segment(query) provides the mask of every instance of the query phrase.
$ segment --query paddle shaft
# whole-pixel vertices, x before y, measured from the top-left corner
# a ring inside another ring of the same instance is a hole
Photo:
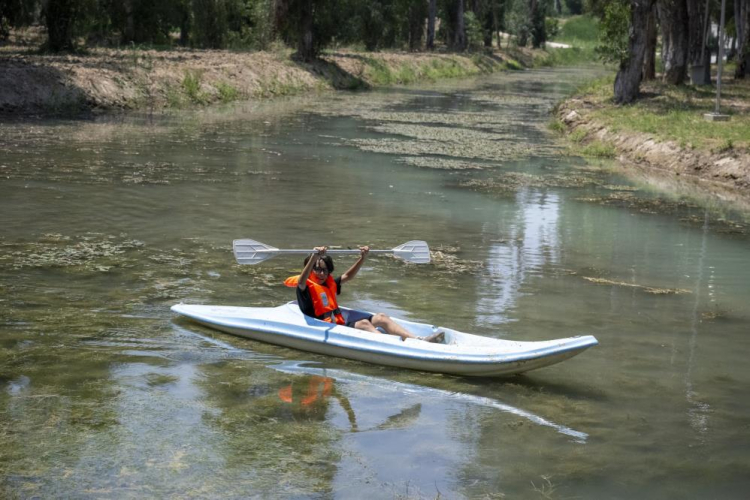
[[[278,250],[268,251],[269,253],[290,254],[308,254],[315,253],[315,250],[297,249],[276,249]],[[350,249],[330,249],[326,250],[325,254],[337,254],[341,255],[346,254],[361,254],[360,250]],[[395,251],[391,250],[371,250],[367,253],[372,254],[385,254],[392,253]]]
[[[278,255],[285,254],[300,254],[304,255],[317,252],[313,249],[279,249],[251,239],[233,240],[233,251],[238,263],[243,264],[256,264]],[[397,258],[414,263],[430,263],[430,253],[427,244],[423,241],[413,240],[389,250],[370,250],[369,253],[374,255],[383,254],[392,254]],[[327,254],[336,255],[353,254],[361,254],[361,249],[332,249],[326,250]]]

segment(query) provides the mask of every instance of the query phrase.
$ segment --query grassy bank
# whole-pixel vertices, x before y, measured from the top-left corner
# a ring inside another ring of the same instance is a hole
[[[619,149],[610,141],[601,139],[604,134],[592,133],[605,128],[610,139],[622,135],[642,135],[658,142],[675,144],[679,149],[701,151],[711,155],[735,151],[742,153],[750,150],[750,82],[728,78],[723,79],[722,92],[722,112],[731,114],[731,122],[707,122],[702,115],[714,111],[716,86],[701,86],[685,85],[677,87],[663,84],[658,81],[644,82],[641,87],[642,97],[631,106],[617,106],[613,104],[613,75],[587,84],[576,91],[568,100],[577,102],[575,109],[591,127],[580,127],[565,123],[560,111],[551,125],[552,129],[562,132],[569,132],[568,137],[577,153],[600,157],[614,157]],[[597,21],[589,16],[575,16],[562,21],[558,36],[553,41],[568,44],[581,50],[584,60],[596,59],[595,49],[599,37]],[[565,52],[564,57],[571,59],[575,54]],[[571,106],[562,106],[566,114],[571,110]]]
[[[595,18],[588,15],[580,15],[561,20],[560,24],[559,33],[550,41],[567,44],[577,48],[593,50],[598,43],[599,35],[599,21]]]
[[[559,21],[559,32],[549,40],[554,43],[568,45],[570,48],[556,48],[549,46],[546,51],[538,54],[535,64],[543,66],[565,66],[600,63],[595,52],[599,37],[599,25],[598,20],[590,16],[573,16],[568,18],[564,18]]]
[[[577,91],[574,97],[586,101],[591,108],[588,116],[600,123],[614,133],[623,132],[634,132],[648,134],[660,141],[673,141],[682,148],[699,149],[716,152],[734,149],[750,150],[750,82],[746,80],[728,80],[722,84],[722,112],[729,114],[732,120],[726,122],[710,122],[705,120],[703,114],[715,111],[715,87],[686,85],[677,87],[654,81],[642,84],[642,98],[631,106],[617,106],[613,105],[613,75],[590,83]]]
[[[592,52],[587,48],[535,50],[513,47],[478,53],[416,52],[366,52],[349,49],[327,51],[314,63],[303,63],[292,59],[292,50],[279,44],[267,52],[248,52],[223,50],[160,49],[134,46],[126,48],[89,48],[77,54],[43,54],[31,48],[39,45],[32,39],[39,33],[15,33],[10,43],[0,47],[0,114],[75,115],[92,111],[109,111],[127,109],[153,110],[167,108],[179,108],[340,89],[355,90],[471,76],[509,70],[518,70],[530,67],[580,63],[592,60]],[[578,42],[590,35],[590,19],[564,22],[559,40]]]
[[[581,88],[571,97],[559,104],[550,127],[568,137],[573,153],[597,157],[618,157],[669,174],[687,176],[720,184],[750,195],[750,81],[727,79],[722,82],[721,111],[731,116],[728,122],[707,121],[703,115],[715,110],[715,87],[686,85],[676,87],[656,81],[642,83],[640,99],[631,105],[619,106],[613,103],[613,75],[590,83]]]

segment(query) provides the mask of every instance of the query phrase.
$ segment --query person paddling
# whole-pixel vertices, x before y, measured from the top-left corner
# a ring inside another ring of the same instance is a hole
[[[382,333],[379,327],[387,334],[399,336],[403,340],[411,338],[437,343],[444,342],[444,332],[438,332],[426,337],[419,337],[411,333],[384,313],[372,314],[354,310],[344,313],[338,308],[337,296],[341,291],[341,286],[355,277],[367,257],[369,250],[368,246],[360,247],[360,257],[342,276],[334,279],[331,274],[334,269],[333,259],[326,254],[327,246],[315,247],[313,253],[305,258],[302,273],[298,276],[291,277],[285,280],[285,286],[296,287],[297,301],[303,314],[325,321],[374,333]]]

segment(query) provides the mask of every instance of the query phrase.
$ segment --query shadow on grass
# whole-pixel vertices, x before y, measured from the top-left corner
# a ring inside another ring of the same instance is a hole
[[[0,87],[5,89],[2,93],[3,97],[0,101],[0,122],[15,122],[24,117],[32,119],[36,116],[71,118],[85,117],[89,115],[94,106],[84,91],[79,87],[65,84],[67,76],[65,72],[54,67],[38,63],[8,64],[0,63]],[[12,90],[19,82],[23,82],[24,92],[16,92]]]
[[[366,90],[371,88],[371,85],[364,80],[361,74],[354,74],[344,69],[337,63],[320,58],[312,62],[306,62],[292,57],[290,60],[300,68],[328,82],[333,88],[341,90]],[[362,68],[372,63],[371,59],[366,57],[353,54],[343,54],[337,53],[335,57],[356,59],[362,62]]]

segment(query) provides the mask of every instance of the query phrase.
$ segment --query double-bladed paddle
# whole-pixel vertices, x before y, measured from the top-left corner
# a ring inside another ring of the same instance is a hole
[[[279,249],[251,239],[239,239],[233,241],[233,251],[238,264],[257,264],[281,254],[308,254],[313,253],[314,249]],[[369,254],[392,254],[396,257],[410,263],[422,264],[430,262],[430,251],[426,242],[414,240],[403,244],[389,250],[370,250]],[[360,249],[334,249],[325,251],[328,254],[360,254]]]

